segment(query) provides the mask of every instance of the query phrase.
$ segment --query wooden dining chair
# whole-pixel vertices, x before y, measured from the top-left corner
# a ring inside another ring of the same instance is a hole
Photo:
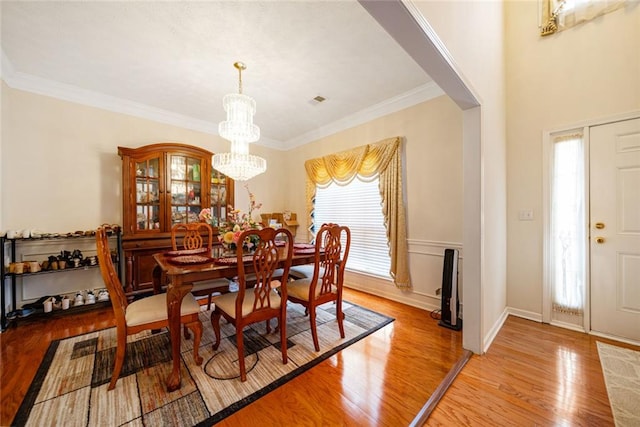
[[[283,364],[287,364],[286,321],[287,287],[287,280],[293,252],[293,239],[291,233],[285,229],[265,228],[261,230],[248,230],[243,232],[238,239],[242,242],[250,235],[257,235],[260,239],[256,249],[251,256],[251,260],[246,266],[243,260],[243,252],[241,247],[237,247],[238,278],[239,288],[237,292],[233,292],[214,297],[215,307],[211,315],[211,321],[215,335],[213,350],[217,350],[220,343],[220,318],[223,317],[236,328],[236,341],[241,381],[246,381],[246,370],[244,356],[244,343],[243,330],[245,326],[257,322],[266,321],[267,334],[271,332],[269,320],[275,317],[278,322],[277,327],[280,332],[280,343]],[[289,243],[279,250],[275,242],[277,237],[280,233],[284,235]],[[279,260],[279,251],[284,251],[284,264],[279,267],[283,268],[281,279],[276,280],[276,272],[282,259]],[[256,278],[256,283],[247,289],[247,268]]]
[[[213,229],[209,224],[202,222],[196,222],[194,223],[178,223],[173,226],[171,232],[171,238],[173,250],[194,250],[207,248],[210,257],[213,241]],[[211,310],[212,297],[215,292],[228,289],[228,280],[224,279],[209,280],[194,282],[191,292],[194,296],[207,296],[207,310]]]
[[[342,309],[342,300],[344,272],[350,246],[350,231],[348,227],[335,224],[323,224],[316,236],[313,276],[302,279],[298,279],[288,283],[287,294],[289,301],[303,305],[310,318],[310,323],[315,351],[320,351],[316,323],[316,307],[332,301],[336,303],[336,316],[341,338],[345,337],[343,322],[344,316]]]
[[[111,258],[111,253],[108,242],[108,237],[104,228],[100,226],[96,233],[97,253],[101,274],[109,293],[116,321],[117,335],[117,342],[116,357],[111,379],[108,390],[114,389],[120,374],[126,354],[127,336],[149,329],[158,329],[168,326],[167,301],[166,294],[162,293],[143,298],[129,303],[117,274]],[[181,323],[187,326],[194,334],[194,359],[197,365],[202,364],[202,359],[199,355],[199,348],[203,330],[202,324],[199,318],[200,306],[192,295],[186,294],[182,302],[181,311]]]

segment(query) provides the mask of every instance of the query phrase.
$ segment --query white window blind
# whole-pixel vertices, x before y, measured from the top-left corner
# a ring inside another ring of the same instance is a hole
[[[350,270],[358,271],[390,279],[390,264],[389,249],[382,211],[378,179],[368,182],[364,182],[357,178],[344,187],[332,183],[326,188],[317,187],[314,208],[314,232],[318,231],[321,225],[325,223],[335,223],[348,226],[351,232],[351,245],[346,267]]]

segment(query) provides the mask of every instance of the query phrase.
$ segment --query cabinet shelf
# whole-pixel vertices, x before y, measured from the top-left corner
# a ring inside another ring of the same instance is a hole
[[[5,276],[10,277],[8,276],[22,277],[35,276],[44,274],[59,273],[64,273],[72,271],[88,270],[96,268],[100,266],[96,264],[96,265],[85,266],[73,267],[67,267],[63,269],[49,270],[43,270],[36,272],[20,273],[22,274],[14,273],[5,273]]]
[[[42,310],[38,309],[33,313],[26,317],[22,317],[14,319],[8,321],[8,323],[15,322],[20,322],[20,323],[32,321],[38,319],[58,317],[67,315],[80,313],[111,306],[111,300],[106,301],[97,301],[92,304],[85,304],[77,306],[70,306],[67,310],[55,309],[53,311],[46,313]]]

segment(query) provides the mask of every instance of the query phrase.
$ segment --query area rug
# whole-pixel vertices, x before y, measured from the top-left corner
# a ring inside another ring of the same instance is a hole
[[[598,351],[604,375],[606,387],[616,427],[640,426],[640,352],[629,349],[597,342]]]
[[[235,327],[221,320],[221,343],[218,351],[211,350],[214,337],[208,312],[204,307],[200,317],[205,327],[199,352],[204,359],[202,366],[195,365],[193,358],[193,339],[181,339],[182,388],[169,394],[166,390],[165,381],[172,369],[170,339],[167,329],[154,333],[146,331],[129,338],[125,363],[115,389],[107,392],[115,355],[116,332],[113,328],[52,342],[18,411],[12,425],[119,426],[180,426],[211,425],[223,419],[352,344],[390,323],[395,319],[347,302],[343,302],[345,338],[340,338],[333,303],[326,304],[317,310],[317,326],[321,350],[314,352],[309,322],[302,306],[289,303],[287,317],[288,363],[283,365],[279,345],[279,333],[266,333],[265,321],[244,329],[246,353],[247,382],[240,382],[235,341]]]

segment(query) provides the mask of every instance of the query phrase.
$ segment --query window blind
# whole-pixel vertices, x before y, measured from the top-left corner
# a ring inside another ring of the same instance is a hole
[[[340,186],[333,183],[326,187],[317,187],[314,208],[314,233],[318,231],[322,223],[335,223],[348,226],[351,232],[351,245],[346,267],[347,269],[366,273],[390,279],[390,264],[389,249],[382,211],[378,177],[368,183],[356,178],[346,186]]]

